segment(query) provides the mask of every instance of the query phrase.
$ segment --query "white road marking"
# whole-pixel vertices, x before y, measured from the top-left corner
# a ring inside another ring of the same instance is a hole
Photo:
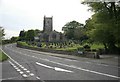
[[[61,65],[69,67],[78,69],[84,71],[93,73],[106,76],[115,78],[120,79],[120,77],[108,74],[102,73],[96,71],[85,69],[75,66],[73,66],[69,65],[56,62],[52,61],[48,61],[50,62]],[[11,60],[15,61],[16,65],[18,63],[14,60],[9,56],[2,50]],[[38,59],[42,59],[42,60],[44,59],[40,58]],[[31,57],[30,55],[29,57]],[[28,56],[28,55],[27,54],[27,56]],[[19,65],[20,64],[18,64],[18,65]]]
[[[30,73],[30,71],[25,71],[28,73]]]
[[[116,78],[118,78],[116,79],[120,78],[120,77],[108,74],[98,72],[86,69],[85,69],[71,65],[64,64],[52,61],[40,58],[39,59],[46,61],[47,61],[60,65],[69,67],[78,69],[84,71],[93,73],[106,76]],[[51,67],[44,65],[42,66],[46,67],[51,68]],[[32,56],[26,55],[30,57]],[[37,57],[37,59],[38,59],[38,58]],[[41,65],[42,65],[42,64],[41,63]]]
[[[12,77],[8,78],[0,79],[1,80],[11,80],[19,77]]]
[[[56,67],[52,67],[38,62],[36,62],[36,64],[47,68],[53,69],[57,71],[70,72],[74,72],[69,70],[68,70]]]
[[[88,63],[92,63],[90,62],[85,62]]]
[[[73,72],[74,71],[66,70],[61,68],[55,67],[54,69],[57,71],[69,72]]]
[[[106,76],[115,78],[119,79],[120,77],[108,74],[102,73],[99,72],[86,69],[83,69],[83,68],[71,65],[64,64],[52,61],[50,61],[50,62],[61,65],[69,67],[78,69],[84,71],[93,73]]]
[[[21,66],[22,69],[25,69],[23,68],[25,67]]]
[[[29,77],[25,74],[23,74],[25,72],[22,72],[18,67],[17,69],[17,65],[16,67],[10,60],[9,62],[21,75],[22,73],[23,78],[24,77]],[[16,61],[13,59],[1,49],[9,58],[10,59],[19,66],[21,67],[23,65],[21,65]],[[27,71],[27,69],[25,67],[23,70]],[[29,75],[34,76],[34,74],[32,73]]]
[[[96,65],[108,66],[110,65],[102,64],[98,64]]]
[[[34,74],[32,73],[30,73],[30,76],[34,76]]]
[[[63,59],[67,61],[70,61],[79,62],[81,61],[67,59],[56,57],[52,56],[48,56],[50,57],[59,59]],[[109,66],[111,65],[99,64],[95,64],[98,65],[105,66]],[[36,51],[26,49],[26,51],[29,51],[36,52]],[[40,59],[42,59],[34,56],[33,56],[33,58]],[[20,52],[15,51],[13,50],[11,51],[18,53]],[[25,55],[31,57],[31,56],[26,54],[22,54],[23,55]],[[116,66],[112,66],[110,67],[115,67],[120,68],[120,67]],[[84,63],[88,63],[92,64],[92,62],[86,62]],[[38,55],[40,54],[35,54]],[[20,53],[21,55],[21,51]],[[86,59],[85,57],[84,59]],[[47,61],[49,61],[48,59]],[[5,45],[5,47],[6,47],[6,46]],[[10,50],[11,50],[11,49],[10,48]],[[117,57],[116,56],[116,58],[117,58]]]
[[[25,74],[21,75],[24,77],[29,77]]]
[[[27,69],[26,68],[22,69],[26,71]]]
[[[63,59],[63,58],[51,56],[48,57],[50,57],[58,59]]]
[[[36,56],[31,56],[34,57]]]
[[[41,79],[39,77],[35,77],[39,80]]]
[[[22,70],[18,69],[17,69],[18,72]]]
[[[21,71],[18,73],[22,74],[25,73]]]
[[[15,68],[16,68],[16,66],[12,66]]]
[[[17,66],[15,69],[18,70]]]
[[[63,60],[70,61],[79,62],[79,61],[71,59],[65,59]]]
[[[37,62],[36,63],[36,64],[47,68],[53,69],[55,68],[50,66]]]

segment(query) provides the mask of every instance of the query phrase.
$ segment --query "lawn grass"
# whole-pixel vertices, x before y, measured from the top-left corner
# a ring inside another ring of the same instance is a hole
[[[104,49],[104,45],[100,44],[93,44],[92,46],[91,44],[91,49],[96,49],[96,50],[100,49]]]
[[[8,59],[8,58],[0,49],[0,62],[2,62]]]
[[[61,48],[55,49],[58,50],[69,51],[74,52],[72,51],[77,51],[78,47],[83,47],[81,46],[73,46],[73,47]]]

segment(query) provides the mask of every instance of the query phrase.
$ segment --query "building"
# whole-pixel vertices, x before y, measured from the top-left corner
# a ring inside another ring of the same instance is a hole
[[[54,30],[53,29],[53,17],[48,17],[44,16],[43,25],[43,33],[40,33],[38,37],[39,39],[39,41],[44,42],[58,42],[65,41],[66,40],[64,35],[60,32],[58,32]],[[36,36],[36,38],[37,38],[37,37]]]

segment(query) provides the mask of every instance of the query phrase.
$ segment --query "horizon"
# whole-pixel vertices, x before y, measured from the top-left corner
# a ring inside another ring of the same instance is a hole
[[[86,5],[81,4],[81,1],[79,0],[62,0],[58,1],[54,0],[1,0],[1,4],[0,11],[1,11],[0,15],[2,19],[3,20],[0,20],[1,25],[5,30],[5,39],[8,39],[12,37],[13,36],[19,36],[20,31],[24,29],[25,31],[31,29],[36,29],[43,30],[43,22],[44,14],[46,17],[50,17],[53,16],[53,30],[55,30],[59,32],[62,32],[62,28],[66,23],[74,20],[80,23],[85,24],[85,20],[86,20],[91,17],[91,16],[93,13],[87,10],[90,8]]]

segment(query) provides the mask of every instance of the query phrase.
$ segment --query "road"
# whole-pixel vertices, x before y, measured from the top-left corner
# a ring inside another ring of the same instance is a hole
[[[2,50],[8,55],[9,58],[10,59],[2,63],[2,80],[38,80],[42,81],[49,80],[116,80],[120,79],[120,78],[118,75],[118,73],[119,67],[115,66],[105,65],[93,63],[81,60],[81,61],[64,58],[57,57],[43,54],[42,53],[38,53],[38,51],[36,51],[25,49],[20,48],[16,47],[16,44],[8,44],[10,45],[3,46]]]

